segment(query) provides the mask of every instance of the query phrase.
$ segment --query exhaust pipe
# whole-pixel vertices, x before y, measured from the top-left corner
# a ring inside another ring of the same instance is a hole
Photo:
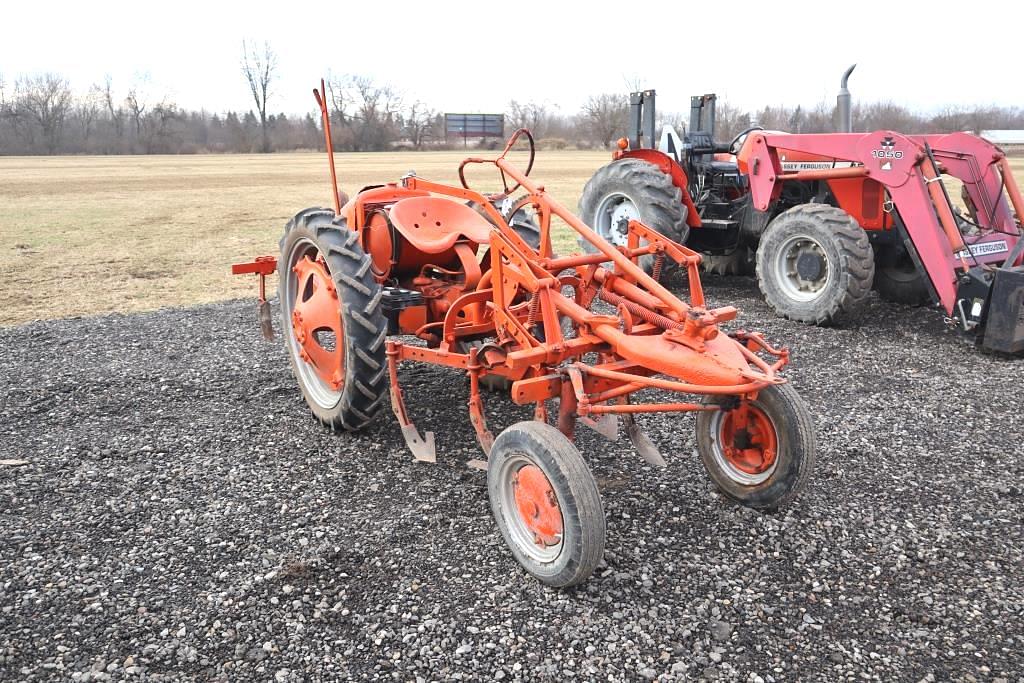
[[[841,79],[841,87],[837,97],[837,108],[839,120],[839,126],[840,132],[848,133],[852,132],[851,99],[851,95],[847,86],[849,77],[857,65],[853,63],[844,73]]]

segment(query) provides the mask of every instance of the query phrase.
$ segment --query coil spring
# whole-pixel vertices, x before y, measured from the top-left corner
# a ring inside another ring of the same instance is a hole
[[[614,306],[622,306],[632,314],[646,322],[666,330],[671,329],[682,329],[684,325],[658,313],[657,313],[602,288],[599,290],[598,295],[604,301]]]
[[[534,292],[531,297],[526,325],[528,329],[533,327],[535,325],[539,310],[540,304],[539,292]]]
[[[655,281],[660,282],[663,267],[665,259],[665,252],[661,251],[656,254],[651,276]]]

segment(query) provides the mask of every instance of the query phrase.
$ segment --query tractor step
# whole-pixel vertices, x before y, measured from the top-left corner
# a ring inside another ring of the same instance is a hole
[[[388,334],[393,335],[401,333],[401,326],[399,322],[399,317],[404,310],[417,306],[421,307],[425,306],[423,294],[417,291],[388,286],[382,289],[381,307],[388,323]]]
[[[701,225],[702,229],[719,230],[728,230],[735,227],[739,224],[739,221],[729,219],[709,218],[701,218]]]

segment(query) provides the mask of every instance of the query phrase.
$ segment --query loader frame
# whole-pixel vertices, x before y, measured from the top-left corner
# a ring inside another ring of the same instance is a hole
[[[902,243],[920,271],[925,274],[935,301],[965,330],[982,324],[984,304],[978,307],[975,293],[964,290],[974,270],[977,277],[1000,268],[1013,268],[1022,262],[1020,217],[1024,217],[1024,201],[1004,152],[986,140],[966,133],[909,136],[885,130],[866,133],[800,135],[756,133],[749,135],[738,155],[739,169],[748,177],[754,208],[765,212],[780,197],[785,182],[828,181],[850,178],[868,178],[880,184],[886,193],[884,211],[893,217]],[[785,171],[779,155],[794,151],[852,163],[849,167]],[[943,175],[962,181],[965,197],[971,209],[973,230],[967,235],[942,182]]]

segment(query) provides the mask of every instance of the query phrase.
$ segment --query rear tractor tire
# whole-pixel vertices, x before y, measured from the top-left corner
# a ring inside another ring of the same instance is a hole
[[[603,557],[606,531],[605,517],[596,481],[576,447],[558,430],[542,421],[519,422],[504,430],[495,441],[488,457],[488,492],[493,514],[500,532],[516,560],[539,581],[552,587],[566,587],[581,583],[591,575]]]
[[[764,510],[774,510],[791,502],[806,485],[814,466],[816,447],[813,423],[804,403],[790,384],[769,386],[758,393],[757,399],[746,402],[746,425],[737,425],[736,399],[711,396],[704,398],[704,404],[728,405],[728,410],[698,413],[696,424],[697,449],[703,464],[715,486],[727,497],[747,507]]]
[[[767,303],[782,317],[814,325],[831,324],[840,316],[853,310],[869,294],[874,275],[874,255],[866,233],[851,216],[839,208],[821,204],[806,204],[789,209],[773,219],[763,233],[756,253],[756,270],[759,287]]]
[[[359,246],[357,233],[348,229],[344,221],[328,209],[312,208],[301,212],[288,222],[280,242],[279,287],[282,326],[293,372],[309,408],[322,424],[338,430],[355,430],[368,425],[379,412],[387,399],[388,383],[385,353],[386,321],[381,308],[381,287],[373,278],[370,259]]]
[[[929,288],[924,276],[920,273],[910,256],[904,249],[884,246],[877,251],[873,286],[881,298],[887,301],[913,306],[922,306],[931,303],[932,299]]]
[[[682,190],[674,185],[671,177],[652,164],[638,159],[627,158],[614,161],[598,170],[586,183],[579,204],[579,214],[584,223],[615,246],[624,248],[627,244],[627,229],[629,220],[637,220],[675,242],[684,244],[688,236],[687,207],[683,203]],[[653,269],[655,258],[652,254],[639,258],[639,263],[649,274]],[[587,241],[580,237],[579,244],[586,253],[594,253],[598,251]]]

